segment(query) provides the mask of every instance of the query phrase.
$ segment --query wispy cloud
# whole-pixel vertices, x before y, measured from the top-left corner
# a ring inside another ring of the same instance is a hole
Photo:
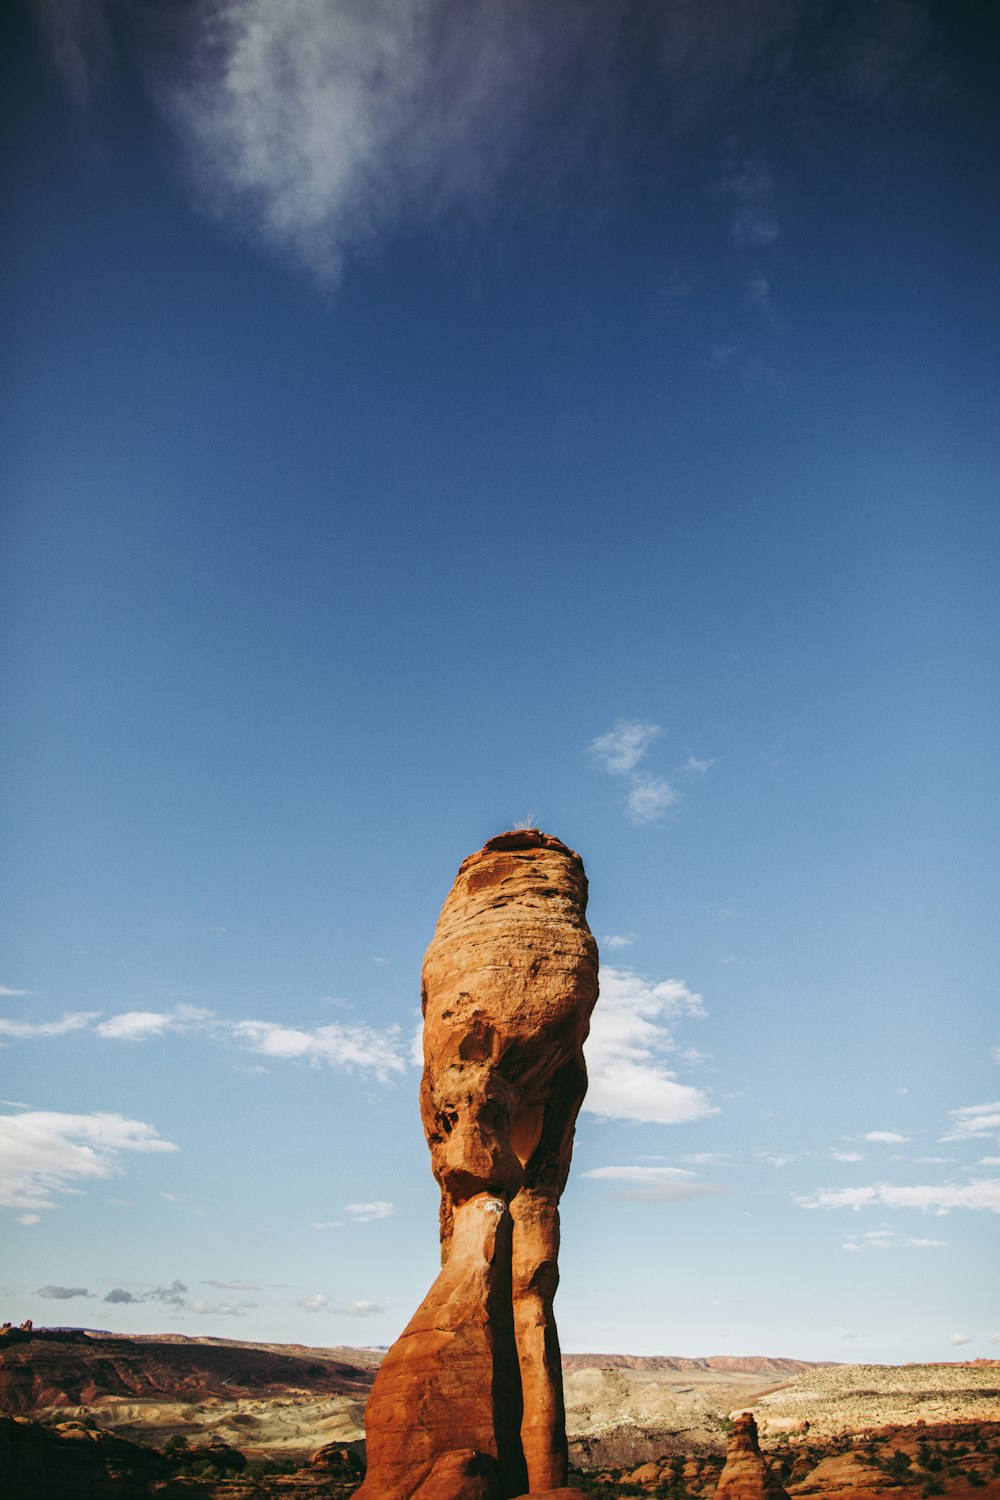
[[[380,1032],[361,1023],[332,1023],[308,1029],[283,1026],[272,1022],[247,1020],[234,1023],[229,1028],[232,1035],[251,1050],[274,1059],[304,1059],[316,1065],[323,1063],[349,1072],[354,1070],[369,1071],[381,1082],[387,1082],[391,1074],[405,1072],[406,1066],[398,1026]]]
[[[698,758],[690,755],[682,769],[686,773],[704,776],[707,772],[716,762],[715,758],[710,757],[706,758]]]
[[[106,1039],[137,1042],[161,1036],[170,1031],[184,1030],[213,1019],[211,1011],[185,1004],[177,1006],[171,1012],[158,1012],[134,1010],[115,1015],[95,1026],[94,1030],[100,1036]]]
[[[200,1284],[218,1289],[246,1291],[255,1291],[260,1290],[259,1284],[238,1280],[228,1280],[204,1279]]]
[[[842,1162],[849,1163],[854,1163],[859,1162],[865,1159],[864,1154],[856,1151],[846,1151],[835,1148],[830,1148],[829,1154],[832,1159]]]
[[[106,1303],[116,1305],[127,1305],[153,1303],[169,1308],[175,1313],[183,1312],[200,1316],[244,1316],[246,1312],[257,1308],[258,1303],[245,1299],[236,1299],[220,1303],[189,1296],[189,1289],[182,1281],[176,1279],[168,1286],[146,1286],[135,1289],[118,1286],[109,1291],[102,1300]],[[220,1287],[246,1287],[250,1290],[249,1284],[208,1281],[202,1284]]]
[[[392,1025],[381,1030],[356,1022],[335,1022],[322,1025],[294,1027],[259,1019],[228,1021],[203,1008],[184,1003],[166,1011],[132,1010],[100,1020],[100,1012],[76,1012],[48,1022],[18,1022],[0,1019],[0,1039],[33,1040],[89,1031],[104,1040],[128,1043],[151,1042],[173,1033],[201,1032],[220,1042],[234,1042],[247,1050],[273,1059],[306,1061],[318,1066],[322,1063],[349,1072],[365,1072],[383,1083],[407,1070],[408,1055],[398,1026]]]
[[[667,140],[713,116],[756,123],[760,110],[759,69],[766,58],[769,99],[785,112],[783,136],[793,138],[807,99],[873,105],[913,89],[927,35],[926,4],[903,0],[841,20],[824,52],[821,80],[801,72],[817,49],[795,43],[811,19],[798,0],[762,0],[737,8],[726,0],[675,0],[665,6],[608,5],[605,0],[507,0],[410,0],[206,0],[180,7],[154,0],[144,6],[115,7],[115,38],[126,51],[137,34],[150,93],[170,124],[195,190],[205,207],[328,283],[336,282],[347,259],[368,253],[401,231],[481,236],[527,208],[550,213],[585,176],[593,191],[595,159],[606,176],[637,118],[656,108]],[[72,97],[85,104],[112,65],[110,0],[33,0],[39,20]],[[773,164],[757,151],[734,147],[723,175],[723,190],[732,201],[730,233],[736,245],[758,251],[772,245],[779,232]],[[683,305],[689,277],[679,271],[668,285],[667,310]]]
[[[860,1134],[859,1139],[873,1143],[897,1144],[906,1142],[909,1138],[897,1132],[881,1130],[874,1130]]]
[[[663,777],[637,776],[633,778],[625,804],[626,814],[630,821],[640,825],[658,820],[678,799],[677,794]]]
[[[86,1028],[95,1020],[100,1012],[77,1012],[64,1014],[62,1018],[55,1021],[34,1023],[10,1021],[0,1018],[0,1036],[18,1040],[29,1040],[63,1035]]]
[[[675,1048],[671,1026],[677,1019],[704,1016],[702,999],[679,980],[652,981],[628,969],[605,965],[601,972],[601,1000],[594,1013],[585,1052],[590,1082],[583,1108],[599,1117],[667,1124],[699,1119],[716,1112],[704,1091],[679,1081],[662,1059]]]
[[[681,1168],[626,1165],[595,1168],[581,1173],[583,1177],[622,1185],[611,1196],[616,1199],[650,1203],[677,1203],[726,1193],[730,1190],[723,1185],[706,1184],[695,1180],[695,1174]]]
[[[631,822],[640,825],[657,821],[679,798],[668,781],[662,777],[639,772],[637,768],[655,739],[664,733],[660,725],[620,719],[614,729],[594,739],[587,749],[594,762],[611,775],[626,780],[628,787],[625,803],[625,813]]]
[[[942,1137],[942,1141],[956,1141],[987,1137],[1000,1132],[1000,1100],[989,1103],[962,1107],[949,1112],[951,1122],[950,1133]]]
[[[887,1208],[916,1208],[944,1214],[956,1209],[984,1210],[1000,1213],[1000,1180],[979,1179],[965,1184],[898,1186],[884,1184],[836,1189],[820,1189],[812,1197],[797,1197],[799,1204],[808,1209],[826,1209],[851,1208],[857,1211],[867,1207],[880,1206]]]
[[[0,997],[6,998],[23,997],[30,995],[32,992],[26,989],[13,988],[6,986],[0,985]]]
[[[633,944],[635,940],[634,934],[623,935],[609,934],[601,937],[600,942],[602,948],[611,951],[616,951]]]
[[[32,1210],[55,1208],[53,1195],[79,1191],[74,1184],[91,1179],[104,1179],[120,1174],[119,1155],[125,1152],[151,1153],[174,1152],[178,1147],[159,1136],[154,1126],[113,1113],[74,1114],[32,1111],[12,1116],[0,1116],[0,1206]]]
[[[395,1207],[393,1203],[382,1200],[376,1200],[371,1202],[345,1204],[345,1211],[354,1222],[372,1222],[386,1218],[395,1212]]]
[[[930,1238],[900,1237],[892,1230],[879,1230],[860,1235],[847,1234],[841,1248],[845,1251],[853,1253],[865,1253],[871,1251],[886,1251],[898,1248],[927,1249],[938,1249],[947,1248],[948,1242]]]
[[[764,160],[758,158],[745,160],[735,163],[724,173],[721,185],[723,193],[732,198],[734,205],[730,226],[733,243],[739,247],[759,250],[773,244],[779,235],[772,170]]]
[[[77,1297],[90,1298],[95,1295],[85,1288],[81,1287],[70,1287],[48,1284],[37,1289],[35,1294],[43,1298],[55,1300],[69,1300]]]
[[[628,720],[620,720],[614,729],[594,739],[589,746],[589,753],[605,770],[614,775],[627,775],[632,772],[646,754],[653,740],[663,733],[661,726],[654,724]]]

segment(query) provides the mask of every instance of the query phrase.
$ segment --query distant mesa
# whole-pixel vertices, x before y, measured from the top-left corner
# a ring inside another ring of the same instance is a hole
[[[569,1171],[575,1123],[588,1083],[582,1052],[598,990],[598,949],[586,921],[587,883],[581,858],[559,840],[532,828],[500,834],[462,863],[423,963],[424,1059],[420,1114],[440,1190],[441,1273],[378,1372],[366,1414],[368,1476],[358,1495],[371,1500],[505,1500],[524,1494],[562,1493],[567,1482],[568,1458],[560,1353],[552,1306],[558,1280],[559,1202]]]

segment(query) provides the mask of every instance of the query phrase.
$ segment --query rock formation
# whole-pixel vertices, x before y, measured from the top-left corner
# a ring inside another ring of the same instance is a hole
[[[558,1204],[569,1170],[575,1122],[587,1085],[582,1049],[597,994],[597,949],[585,919],[587,884],[581,859],[556,838],[528,829],[500,835],[463,863],[443,909],[423,967],[424,1067],[420,1099],[423,1125],[441,1195],[442,1272],[380,1369],[366,1413],[368,1477],[359,1494],[369,1500],[467,1500],[488,1495],[491,1472],[500,1498],[559,1489],[567,1483],[566,1437],[559,1349],[552,1307],[558,1279]]]
[[[715,1500],[789,1500],[786,1490],[771,1475],[759,1447],[756,1420],[751,1412],[740,1412],[734,1419],[733,1429],[728,1441],[726,1460],[715,1494]]]

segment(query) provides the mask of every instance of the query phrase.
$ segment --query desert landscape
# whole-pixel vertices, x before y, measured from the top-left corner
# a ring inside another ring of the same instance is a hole
[[[363,1411],[384,1351],[361,1348],[312,1348],[163,1335],[129,1336],[84,1329],[12,1329],[0,1336],[0,1476],[10,1499],[202,1495],[207,1500],[308,1495],[339,1497],[353,1494],[364,1477]],[[821,1365],[772,1358],[646,1358],[623,1355],[574,1354],[563,1357],[572,1483],[586,1493],[607,1496],[646,1495],[711,1499],[717,1492],[737,1412],[753,1412],[769,1474],[791,1495],[867,1500],[876,1494],[911,1500],[928,1495],[1000,1497],[1000,1361],[907,1366]]]

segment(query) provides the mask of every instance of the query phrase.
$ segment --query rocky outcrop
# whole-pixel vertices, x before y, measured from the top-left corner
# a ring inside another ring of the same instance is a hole
[[[756,1423],[752,1412],[742,1412],[736,1416],[727,1447],[726,1461],[716,1489],[716,1500],[789,1500],[787,1492],[771,1474],[760,1450]]]
[[[72,1421],[49,1428],[21,1417],[0,1416],[0,1491],[7,1500],[93,1500],[97,1495],[112,1500],[139,1500],[149,1494],[151,1484],[164,1477],[169,1468],[160,1454],[111,1434]]]
[[[411,1500],[445,1454],[470,1449],[493,1460],[501,1497],[544,1492],[566,1485],[567,1457],[560,1357],[552,1306],[558,1279],[559,1201],[569,1169],[576,1117],[587,1086],[582,1050],[597,992],[597,950],[585,918],[587,883],[580,857],[555,838],[531,829],[500,835],[463,863],[442,911],[423,969],[424,1053],[420,1113],[441,1195],[442,1273],[381,1367],[366,1413],[369,1477],[359,1493],[369,1500]],[[472,1500],[473,1489],[455,1489],[447,1500]]]

